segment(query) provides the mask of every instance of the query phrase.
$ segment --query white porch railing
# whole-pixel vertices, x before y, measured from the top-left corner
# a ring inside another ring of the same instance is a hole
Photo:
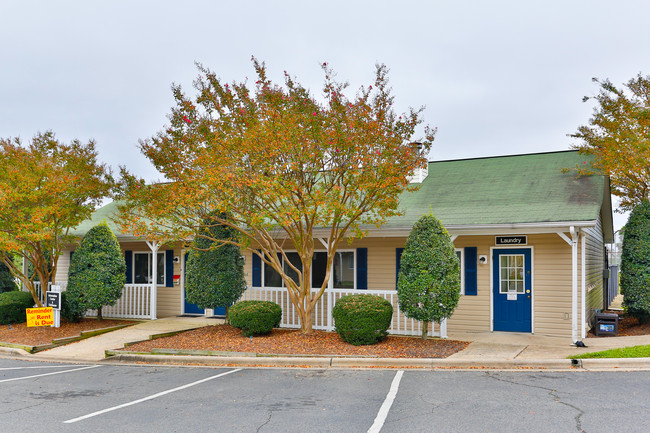
[[[393,318],[388,333],[399,335],[422,335],[421,322],[406,317],[400,310],[396,290],[366,290],[342,289],[331,289],[326,291],[318,301],[312,314],[313,324],[314,329],[330,331],[334,331],[334,323],[332,315],[332,310],[337,300],[344,296],[353,294],[374,295],[381,297],[389,301],[393,307]],[[275,302],[282,308],[283,312],[281,327],[292,328],[300,328],[299,318],[295,308],[290,301],[286,288],[249,287],[242,296],[240,300],[261,300]],[[437,331],[433,322],[427,335],[447,338],[446,320],[442,321]],[[313,294],[319,289],[312,289]]]
[[[102,308],[102,314],[104,318],[150,319],[152,314],[151,309],[151,285],[147,284],[126,284],[123,289],[122,295],[116,302],[114,306],[107,306]],[[97,317],[97,310],[88,310],[85,315],[88,317]],[[34,284],[40,297],[42,295],[40,281]],[[56,284],[60,286],[64,292],[67,287],[67,282],[57,282]]]
[[[151,319],[151,284],[126,284],[123,289],[122,296],[117,300],[113,306],[106,306],[102,308],[102,314],[104,318]],[[85,316],[92,317],[97,316],[97,310],[88,310]]]

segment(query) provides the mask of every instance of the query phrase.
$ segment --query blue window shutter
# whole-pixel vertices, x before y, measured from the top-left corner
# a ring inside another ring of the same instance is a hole
[[[356,269],[357,277],[357,285],[356,289],[361,290],[367,290],[368,286],[367,281],[367,248],[356,248],[357,264],[357,271]]]
[[[397,287],[398,279],[401,266],[401,256],[404,249],[405,248],[396,248],[396,289]]]
[[[262,274],[262,266],[261,257],[257,254],[253,252],[252,255],[252,287],[261,287],[262,283],[261,272]]]
[[[124,254],[125,254],[126,272],[126,284],[131,284],[132,282],[132,266],[133,262],[132,257],[132,251],[127,250]]]
[[[477,295],[477,247],[464,247],[465,261],[465,295]]]
[[[166,287],[174,287],[173,275],[173,271],[174,265],[173,260],[174,250],[165,250],[165,266],[166,278],[165,276]]]

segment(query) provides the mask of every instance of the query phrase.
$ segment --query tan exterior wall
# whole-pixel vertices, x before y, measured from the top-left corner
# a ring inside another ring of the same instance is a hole
[[[558,234],[527,234],[527,245],[521,248],[532,248],[533,330],[535,334],[570,338],[572,330],[571,309],[572,295],[572,248]],[[462,295],[455,313],[448,321],[448,332],[488,332],[491,328],[491,298],[492,294],[491,273],[492,266],[491,249],[495,247],[495,235],[483,236],[458,236],[454,241],[456,248],[477,247],[477,254],[489,256],[488,264],[477,264],[477,295],[473,296]],[[368,290],[395,290],[396,278],[396,249],[404,246],[406,238],[367,238],[340,245],[340,249],[361,248],[368,248]],[[602,300],[602,235],[600,225],[587,233],[586,263],[587,273],[587,321],[591,316],[591,312]],[[251,285],[252,266],[250,253],[246,252],[246,270],[248,284]],[[578,294],[580,297],[581,277],[581,265],[580,248],[578,248]],[[597,275],[601,276],[600,282],[597,281]],[[581,321],[579,316],[579,330]]]
[[[599,216],[596,228],[585,230],[585,260],[586,270],[585,274],[586,294],[586,329],[588,330],[592,327],[593,323],[594,310],[603,308],[604,287],[603,286],[603,272],[605,268],[605,254],[603,240],[602,224]]]

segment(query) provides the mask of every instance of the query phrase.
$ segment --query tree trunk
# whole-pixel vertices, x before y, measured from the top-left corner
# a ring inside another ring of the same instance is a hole
[[[99,320],[103,320],[102,309],[102,307],[100,307],[99,309],[98,307],[97,313],[98,311],[97,318]]]
[[[305,309],[301,322],[301,333],[307,335],[312,334],[313,332],[313,327],[312,312],[311,310],[307,311]]]
[[[429,325],[430,322],[424,321],[422,323],[422,333],[421,335],[422,339],[426,339],[427,337]]]

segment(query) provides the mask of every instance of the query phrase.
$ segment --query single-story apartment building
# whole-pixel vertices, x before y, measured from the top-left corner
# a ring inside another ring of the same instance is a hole
[[[430,162],[427,170],[415,174],[411,180],[421,185],[417,191],[404,193],[400,199],[401,216],[391,218],[382,228],[368,227],[366,237],[341,244],[336,256],[329,288],[316,312],[315,328],[332,330],[331,307],[342,294],[362,292],[373,293],[391,300],[396,311],[390,332],[419,334],[419,324],[403,317],[397,305],[396,287],[401,252],[412,226],[423,214],[431,213],[440,219],[452,237],[461,265],[461,299],[452,317],[437,330],[431,329],[431,335],[446,336],[446,331],[491,332],[518,332],[570,338],[574,341],[584,338],[591,326],[594,311],[603,308],[607,261],[605,244],[613,242],[612,208],[608,176],[601,175],[578,176],[574,167],[590,164],[590,158],[575,151],[554,152]],[[223,315],[222,307],[204,311],[184,300],[184,245],[160,245],[122,233],[110,219],[117,209],[112,203],[97,210],[90,219],[77,228],[75,234],[82,235],[101,220],[107,220],[119,240],[127,265],[127,286],[120,303],[103,314],[125,317],[161,317],[188,314]],[[288,303],[282,280],[253,253],[245,251],[245,270],[249,287],[243,298],[274,300],[284,307],[284,326],[297,326],[297,317]],[[314,256],[314,285],[319,285],[324,275],[325,247]],[[57,282],[66,281],[70,252],[59,258]],[[328,230],[314,232],[318,243]]]

